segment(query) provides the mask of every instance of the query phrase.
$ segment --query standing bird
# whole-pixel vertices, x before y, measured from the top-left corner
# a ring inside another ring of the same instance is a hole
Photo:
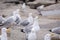
[[[10,16],[12,17],[8,17],[4,22],[2,26],[6,27],[7,26],[8,26],[15,21],[14,16]]]
[[[40,29],[38,22],[38,17],[37,15],[34,19],[34,23],[32,24],[30,28],[30,32],[26,34],[28,40],[37,40],[37,38],[36,31],[37,33]]]
[[[17,9],[17,10],[13,12],[13,15],[7,18],[4,22],[2,26],[4,27],[8,27],[10,25],[15,22],[17,24],[19,24],[21,20],[21,18],[19,14],[17,13],[19,13],[19,9]]]
[[[23,3],[22,8],[22,12],[25,12],[26,10],[26,5],[27,4]]]
[[[40,5],[42,6],[37,7],[37,9],[39,13],[39,15],[42,15],[41,12],[44,7],[44,5]]]
[[[34,20],[33,24],[26,27],[25,26],[25,30],[24,28],[22,32],[25,32],[26,36],[26,40],[36,40],[37,39],[36,35],[36,31],[37,33],[40,29],[38,22],[38,17],[37,15],[34,19]]]
[[[54,28],[48,31],[58,34],[60,34],[60,27],[55,27],[57,28]]]
[[[38,17],[37,15],[34,19],[34,23],[33,23],[32,27],[37,33],[40,29],[40,27],[38,21]]]
[[[16,24],[20,24],[21,20],[22,20],[20,14],[19,13],[20,9],[17,9],[17,10],[13,12],[13,16],[15,16],[15,18],[16,20],[15,19]]]
[[[21,22],[21,25],[24,26],[28,26],[33,24],[33,20],[32,13],[29,13],[29,17]]]
[[[36,40],[37,39],[36,32],[34,28],[31,27],[33,26],[28,26],[30,27],[25,27],[25,29],[23,29],[23,34],[24,32],[26,36],[26,40]]]
[[[8,40],[7,35],[6,28],[2,28],[1,33],[1,37],[0,35],[1,39],[2,40]]]
[[[37,40],[37,37],[35,29],[32,28],[30,33],[28,34],[28,38],[26,39],[31,40]]]

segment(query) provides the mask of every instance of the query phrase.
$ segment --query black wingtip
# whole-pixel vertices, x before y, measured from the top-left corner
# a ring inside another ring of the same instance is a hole
[[[21,31],[21,32],[25,33],[22,28]]]
[[[52,30],[48,30],[51,32],[52,32]]]

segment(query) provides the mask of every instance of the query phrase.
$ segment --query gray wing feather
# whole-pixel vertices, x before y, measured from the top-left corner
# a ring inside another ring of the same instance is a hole
[[[14,22],[13,18],[10,18],[6,19],[6,20],[2,26],[6,27],[10,25],[11,25],[12,22],[13,24],[13,20]]]
[[[24,32],[26,33],[30,33],[32,28],[33,27],[25,27]]]
[[[28,20],[23,20],[25,21],[21,22],[21,25],[26,26],[29,24]]]
[[[53,28],[52,31],[54,33],[60,34],[60,27],[56,27],[58,28]]]
[[[16,16],[16,21],[14,21],[18,24],[19,24],[21,20],[17,17]]]

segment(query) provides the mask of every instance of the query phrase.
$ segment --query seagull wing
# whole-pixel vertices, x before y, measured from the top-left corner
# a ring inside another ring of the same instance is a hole
[[[28,20],[25,20],[21,22],[21,25],[26,26],[29,24]]]
[[[53,28],[52,31],[54,33],[60,34],[60,27],[55,27],[57,28]]]
[[[13,23],[15,21],[12,15],[11,17],[7,18],[5,22],[4,20],[4,24],[2,26],[6,27],[10,25],[12,24],[10,23]]]

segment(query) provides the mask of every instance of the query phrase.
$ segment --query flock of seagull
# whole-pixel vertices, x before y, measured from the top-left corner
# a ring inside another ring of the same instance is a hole
[[[6,31],[7,27],[13,23],[15,23],[15,24],[24,26],[24,29],[21,29],[21,33],[22,32],[26,34],[26,40],[37,40],[37,35],[36,34],[40,29],[40,27],[38,21],[38,17],[37,15],[34,19],[31,12],[30,14],[29,12],[28,18],[24,20],[23,21],[19,13],[20,11],[20,9],[16,9],[18,10],[13,11],[12,15],[10,17],[6,18],[5,18],[1,16],[0,17],[0,27],[2,30],[1,31],[1,35],[0,36],[1,40],[9,40],[7,39],[7,35]],[[59,30],[60,32],[60,26],[59,28],[55,28],[51,30],[48,30],[55,33],[60,34]],[[23,9],[24,11],[25,9],[25,5],[26,7],[25,2],[22,7]],[[43,5],[40,7],[43,8]]]
[[[4,17],[0,16],[0,26],[2,30],[1,31],[2,34],[1,34],[2,36],[1,36],[1,40],[7,40],[7,33],[6,33],[6,30],[8,26],[11,25],[13,23],[17,24],[17,25],[21,25],[24,26],[24,29],[21,29],[21,32],[22,32],[26,34],[26,40],[36,40],[38,38],[36,37],[36,32],[38,32],[40,30],[39,23],[38,23],[38,16],[36,16],[35,18],[33,18],[32,13],[29,13],[28,18],[24,20],[23,21],[19,13],[20,12],[20,9],[17,9],[17,10],[13,11],[13,14],[10,17],[4,18]],[[24,8],[23,9],[24,10]],[[3,31],[3,30],[5,30]],[[4,36],[4,37],[3,36]],[[2,37],[3,37],[3,38]],[[31,38],[32,37],[32,38]]]

